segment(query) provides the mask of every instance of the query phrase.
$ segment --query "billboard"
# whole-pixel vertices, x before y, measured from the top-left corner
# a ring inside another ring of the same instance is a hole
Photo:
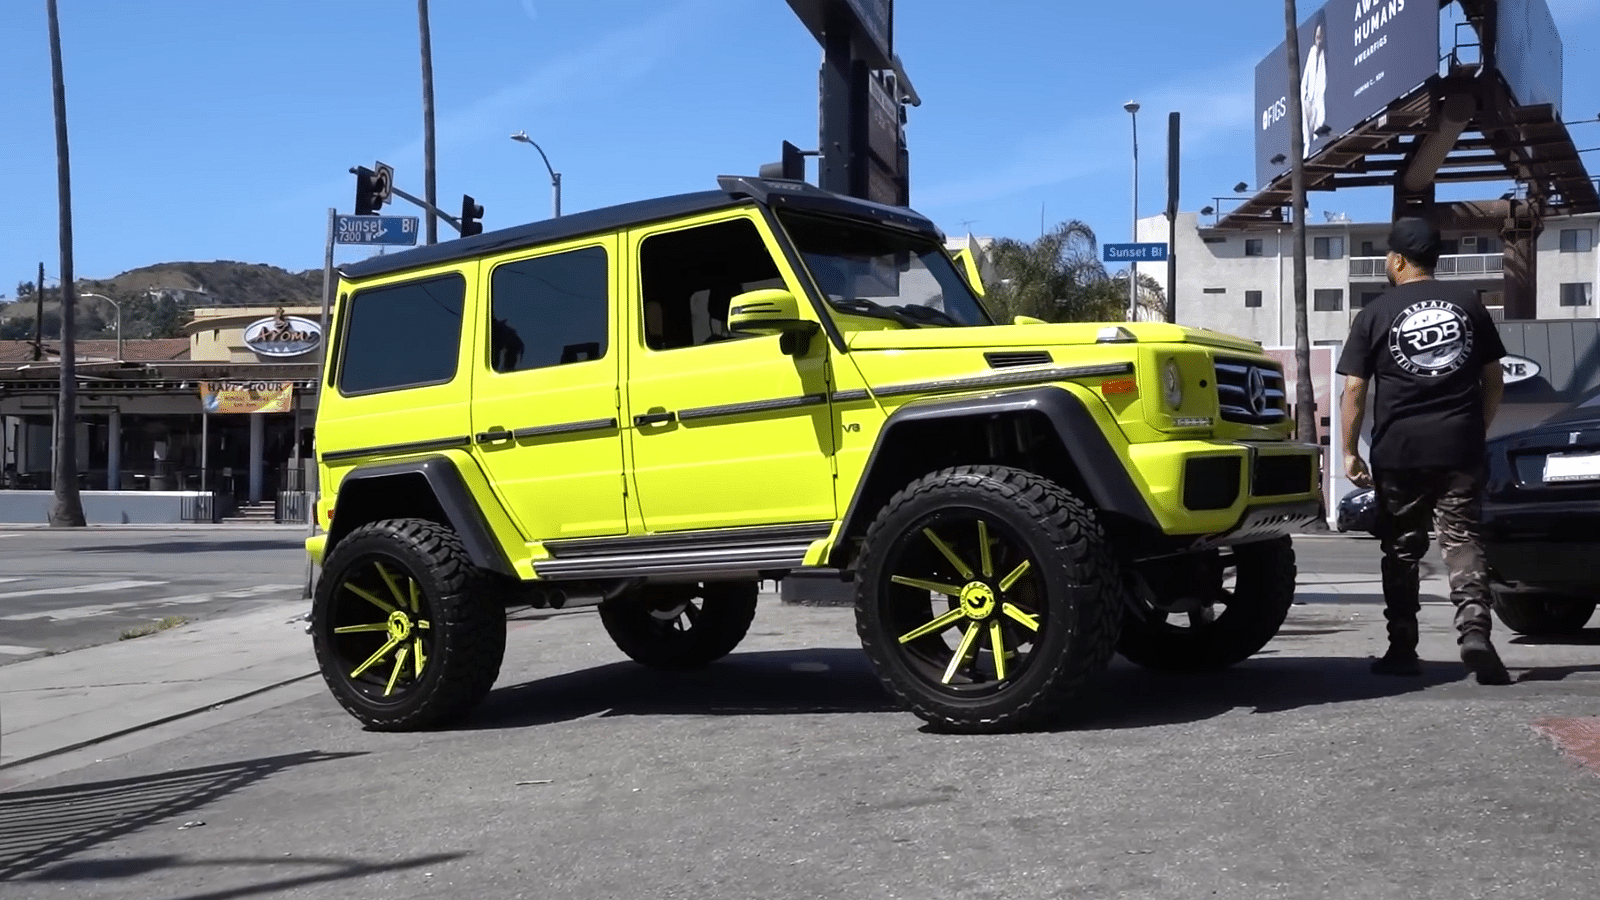
[[[1563,67],[1563,44],[1546,0],[1499,0],[1497,19],[1497,66],[1517,104],[1525,106],[1550,104],[1558,118],[1561,111]]]
[[[1282,43],[1257,66],[1255,75],[1256,175],[1258,188],[1290,168],[1291,127],[1298,127],[1306,137],[1306,153],[1309,157],[1433,75],[1439,70],[1438,3],[1433,0],[1330,0],[1300,26],[1299,38],[1302,74],[1297,89],[1301,97],[1304,121],[1295,124],[1289,120],[1287,56],[1286,46]],[[1274,164],[1271,159],[1281,154],[1283,159]]]

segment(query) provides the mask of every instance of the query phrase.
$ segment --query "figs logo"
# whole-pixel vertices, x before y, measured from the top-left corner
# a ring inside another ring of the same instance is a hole
[[[322,336],[319,323],[302,317],[286,315],[281,307],[274,316],[256,321],[246,327],[243,334],[243,343],[257,354],[272,357],[293,357],[309,353],[320,346]]]

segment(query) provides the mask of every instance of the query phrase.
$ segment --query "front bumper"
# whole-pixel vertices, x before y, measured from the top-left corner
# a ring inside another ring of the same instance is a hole
[[[1252,442],[1217,440],[1194,440],[1135,444],[1128,448],[1132,474],[1139,479],[1162,531],[1169,536],[1201,536],[1227,543],[1262,539],[1289,533],[1321,518],[1323,503],[1321,492],[1321,447],[1295,442]]]

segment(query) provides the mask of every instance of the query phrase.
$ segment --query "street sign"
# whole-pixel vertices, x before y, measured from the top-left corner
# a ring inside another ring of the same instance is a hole
[[[341,244],[415,245],[418,237],[418,217],[408,216],[385,216],[337,215],[335,229],[335,242]]]
[[[1103,248],[1103,262],[1162,262],[1168,258],[1168,246],[1163,243],[1139,243],[1107,244]]]

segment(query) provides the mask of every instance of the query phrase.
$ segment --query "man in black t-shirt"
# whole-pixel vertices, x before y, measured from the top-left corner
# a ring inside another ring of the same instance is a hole
[[[1419,564],[1430,543],[1430,526],[1436,526],[1449,575],[1461,658],[1481,684],[1506,684],[1510,679],[1489,638],[1491,627],[1489,586],[1480,533],[1480,497],[1484,481],[1486,432],[1504,392],[1500,360],[1506,352],[1492,319],[1473,292],[1432,278],[1442,243],[1437,229],[1425,219],[1403,218],[1395,222],[1388,240],[1387,274],[1394,287],[1358,312],[1336,371],[1346,376],[1342,407],[1345,467],[1353,484],[1377,487],[1379,536],[1383,551],[1382,573],[1389,648],[1371,668],[1379,674],[1421,674],[1418,654]],[[1358,440],[1365,416],[1369,383],[1373,388],[1372,469],[1360,456]]]

